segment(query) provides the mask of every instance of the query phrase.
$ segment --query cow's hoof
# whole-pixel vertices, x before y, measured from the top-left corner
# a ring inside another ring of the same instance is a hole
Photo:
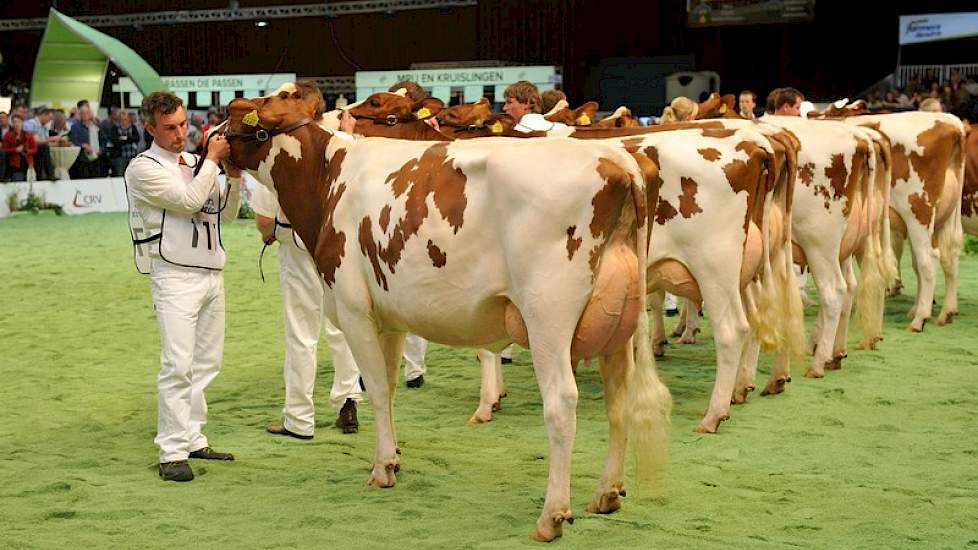
[[[810,378],[814,379],[823,378],[825,374],[824,375],[824,371],[817,370],[809,367],[806,371],[804,375],[806,378]]]
[[[555,513],[548,518],[540,518],[537,522],[536,526],[530,537],[537,542],[550,542],[562,536],[562,525],[565,521],[573,525],[574,519],[573,514],[569,509],[564,511]]]
[[[654,357],[660,358],[664,356],[665,345],[668,344],[668,341],[663,339],[652,344],[653,353]]]
[[[912,322],[907,328],[908,332],[918,333],[922,332],[926,323],[926,318],[921,320]]]
[[[871,338],[862,340],[857,346],[857,349],[862,350],[877,350],[877,343],[883,340],[883,338],[879,336],[876,336]]]
[[[699,433],[716,433],[721,422],[729,419],[729,414],[724,414],[714,419],[705,418],[694,428],[694,432]]]
[[[492,415],[491,412],[488,413],[477,410],[473,414],[467,421],[466,423],[470,425],[489,423],[492,419]]]
[[[841,370],[842,366],[842,360],[848,356],[846,354],[838,355],[831,360],[825,363],[825,370]]]
[[[733,396],[731,400],[731,404],[742,404],[746,402],[748,394],[756,389],[753,384],[749,384],[741,388],[735,388]]]
[[[939,316],[936,322],[937,326],[944,326],[953,322],[953,318],[956,312],[942,312]]]
[[[399,464],[393,460],[383,464],[375,464],[370,477],[367,482],[368,485],[375,486],[381,488],[386,488],[393,487],[396,483],[395,472],[399,470]]]
[[[620,497],[624,496],[624,491],[619,485],[606,492],[595,495],[594,499],[588,504],[587,509],[588,513],[609,514],[621,509],[621,502]]]
[[[762,396],[773,395],[783,393],[788,379],[783,377],[779,377],[768,381],[761,393]]]
[[[696,344],[696,334],[700,332],[698,328],[690,333],[684,333],[680,341],[684,344]]]
[[[492,404],[491,408],[492,412],[497,412],[501,410],[501,402],[502,396],[500,396],[499,400]]]

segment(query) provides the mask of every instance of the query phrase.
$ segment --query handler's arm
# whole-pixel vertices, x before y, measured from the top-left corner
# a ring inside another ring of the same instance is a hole
[[[200,210],[208,198],[212,196],[219,167],[213,160],[205,159],[199,173],[190,183],[186,183],[180,178],[162,166],[150,159],[143,157],[132,161],[126,172],[126,181],[134,197],[141,199],[156,207],[186,214],[191,214]],[[238,205],[240,202],[239,185],[238,187]]]

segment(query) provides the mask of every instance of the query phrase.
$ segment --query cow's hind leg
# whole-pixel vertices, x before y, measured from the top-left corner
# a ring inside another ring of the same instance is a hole
[[[854,256],[842,261],[841,267],[845,282],[845,292],[839,320],[835,334],[831,359],[826,363],[825,367],[830,370],[836,370],[841,369],[842,360],[847,357],[847,345],[848,327],[852,312],[852,308],[858,284],[853,268]]]
[[[914,262],[914,268],[918,279],[917,294],[914,306],[907,315],[911,320],[908,330],[915,332],[921,332],[926,322],[931,318],[933,301],[935,290],[935,278],[936,270],[935,261],[939,252],[931,244],[931,237],[927,227],[914,220],[907,226]]]
[[[728,285],[712,284],[701,285],[701,291],[713,325],[717,364],[716,379],[708,410],[704,417],[694,430],[700,433],[715,433],[721,422],[729,418],[730,408],[739,367],[749,329],[736,275],[724,277],[722,274],[717,276],[716,281],[728,281]]]
[[[665,335],[664,314],[664,301],[665,293],[661,289],[648,294],[648,303],[652,312],[652,316],[654,323],[651,339],[651,346],[655,357],[664,357],[664,346],[668,343]]]
[[[623,484],[623,474],[627,434],[626,416],[627,398],[627,380],[633,374],[628,371],[634,368],[634,362],[631,357],[632,351],[630,345],[611,355],[600,356],[600,367],[604,391],[605,408],[609,424],[608,451],[604,472],[598,488],[587,508],[588,512],[605,514],[617,511],[621,505],[620,497],[626,496]]]
[[[696,334],[700,332],[699,325],[699,315],[700,307],[693,301],[688,299],[684,301],[684,306],[682,310],[683,327],[680,342],[684,344],[696,344]]]
[[[837,248],[827,247],[823,249],[806,251],[806,253],[818,292],[820,307],[818,315],[817,330],[818,339],[814,347],[814,357],[804,377],[813,378],[820,378],[824,376],[825,365],[830,361],[835,337],[846,294],[846,282],[837,258],[839,253]]]

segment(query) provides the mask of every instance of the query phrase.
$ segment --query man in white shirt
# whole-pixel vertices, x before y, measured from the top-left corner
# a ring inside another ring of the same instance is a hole
[[[339,413],[335,425],[344,433],[358,432],[357,404],[361,399],[359,371],[343,334],[325,318],[323,304],[325,295],[324,282],[310,254],[281,211],[276,194],[263,185],[256,185],[251,204],[256,214],[256,224],[266,245],[279,241],[279,280],[282,294],[286,352],[283,370],[286,394],[281,422],[268,425],[266,429],[269,433],[288,436],[303,440],[312,439],[315,426],[315,411],[313,397],[316,379],[318,342],[321,332],[325,332],[333,360],[334,376],[330,399],[331,406]]]
[[[167,481],[190,481],[194,477],[187,458],[211,460],[233,460],[232,454],[213,451],[202,431],[207,419],[206,388],[219,372],[223,354],[225,310],[224,288],[222,271],[226,259],[220,236],[220,224],[235,219],[240,205],[240,171],[228,166],[228,182],[226,190],[218,182],[219,163],[229,157],[230,149],[222,135],[211,139],[205,159],[183,152],[187,130],[187,116],[181,100],[171,93],[155,92],[144,98],[141,109],[147,121],[147,130],[155,138],[152,148],[132,159],[125,174],[130,211],[130,226],[137,269],[150,277],[152,297],[161,337],[160,371],[158,377],[158,424],[155,442],[159,449],[159,476]]]
[[[539,91],[535,85],[527,81],[519,81],[508,86],[504,92],[504,101],[503,111],[514,119],[518,123],[513,129],[526,133],[534,131],[548,131],[566,128],[565,124],[547,121],[542,114],[542,100]]]

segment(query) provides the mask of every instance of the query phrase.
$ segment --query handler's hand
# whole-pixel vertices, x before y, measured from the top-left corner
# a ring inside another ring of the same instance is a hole
[[[218,135],[213,138],[208,145],[207,155],[207,159],[217,163],[228,158],[230,154],[230,148],[229,144],[224,136]]]
[[[348,110],[343,110],[341,115],[340,126],[340,130],[349,134],[353,134],[356,124],[356,120]]]

